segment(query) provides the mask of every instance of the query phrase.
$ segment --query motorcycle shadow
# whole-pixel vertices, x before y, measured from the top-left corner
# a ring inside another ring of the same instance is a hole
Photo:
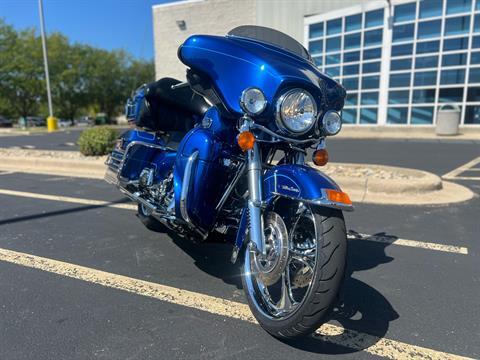
[[[391,244],[361,240],[358,235],[356,240],[349,240],[348,247],[347,270],[339,301],[333,313],[330,324],[339,325],[339,332],[334,334],[331,330],[326,333],[320,331],[308,337],[281,341],[290,346],[309,352],[323,354],[343,354],[361,351],[375,344],[385,335],[388,330],[390,322],[398,318],[399,316],[387,299],[376,289],[364,282],[353,277],[355,273],[371,269],[394,260],[385,254],[385,248]],[[203,271],[222,280],[226,283],[242,289],[241,276],[242,260],[240,257],[235,265],[230,263],[231,246],[227,244],[211,241],[201,244],[197,244],[174,234],[169,234],[175,244],[192,257],[196,266]],[[383,233],[375,235],[387,236]]]

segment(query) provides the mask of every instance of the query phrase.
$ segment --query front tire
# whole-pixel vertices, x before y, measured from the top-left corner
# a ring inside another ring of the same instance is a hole
[[[272,276],[266,277],[262,265],[258,265],[255,252],[248,245],[246,248],[242,280],[249,306],[255,317],[263,328],[272,335],[279,338],[290,338],[307,335],[317,330],[319,326],[327,321],[335,302],[342,283],[345,269],[347,246],[345,222],[341,211],[333,209],[321,208],[288,201],[289,202],[278,202],[273,210],[280,215],[286,225],[288,236],[288,259],[284,271],[276,283],[272,284]],[[307,209],[306,213],[311,222],[295,220],[300,207]],[[298,241],[302,232],[304,232],[305,244]],[[273,243],[272,248],[282,249]],[[264,218],[267,226],[270,220]],[[302,263],[304,268],[298,269]],[[311,229],[315,229],[314,236]]]

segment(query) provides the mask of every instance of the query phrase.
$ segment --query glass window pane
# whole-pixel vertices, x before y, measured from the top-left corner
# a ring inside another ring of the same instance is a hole
[[[396,42],[405,41],[413,39],[414,29],[414,24],[406,24],[404,25],[398,25],[393,27],[393,42]]]
[[[363,66],[362,72],[365,73],[371,73],[380,72],[380,62],[374,62],[370,63],[364,63]]]
[[[325,73],[330,76],[333,77],[339,76],[340,72],[340,67],[328,67],[330,68],[325,68]]]
[[[480,10],[480,0],[476,0],[475,9],[476,10]]]
[[[434,107],[412,107],[411,114],[411,118],[410,123],[413,124],[432,124],[433,122]]]
[[[387,113],[387,123],[392,124],[405,124],[407,123],[408,115],[408,107],[389,107]]]
[[[330,54],[326,55],[326,60],[325,58],[326,64],[327,65],[332,65],[339,64],[340,62],[340,58],[341,54],[337,53],[339,54]]]
[[[480,102],[480,87],[470,87],[469,89],[468,87],[467,100],[469,102]]]
[[[341,38],[339,37],[335,37],[333,38],[329,38],[327,39],[326,48],[326,52],[331,52],[340,50]]]
[[[360,57],[360,52],[358,51],[354,51],[352,52],[346,52],[344,53],[344,57],[343,61],[346,62],[352,62],[359,61]]]
[[[423,71],[421,72],[416,72],[414,78],[414,86],[436,85],[437,71]]]
[[[452,66],[465,65],[466,63],[466,53],[458,53],[456,54],[452,54],[444,55],[442,59],[442,66]]]
[[[473,52],[475,53],[471,53],[470,65],[471,64],[480,64],[480,52]]]
[[[359,81],[360,80],[356,77],[354,78],[347,78],[343,79],[343,85],[346,89],[347,91],[356,90],[358,89]]]
[[[463,100],[463,88],[445,88],[439,90],[439,102],[443,102],[447,103],[454,102],[462,102]]]
[[[405,21],[414,20],[416,15],[416,3],[407,3],[409,4],[399,5],[395,6],[394,11],[394,22],[400,22]]]
[[[362,15],[360,14],[356,15],[354,15],[346,17],[345,20],[345,31],[351,31],[361,29],[362,23]]]
[[[309,44],[309,50],[312,55],[319,54],[321,54],[323,51],[323,40],[318,40],[316,41],[310,41]]]
[[[345,103],[347,106],[350,105],[355,105],[355,107],[358,103],[358,93],[355,93],[349,92],[346,97]]]
[[[441,75],[440,84],[455,84],[464,83],[465,79],[465,70],[463,69],[457,69],[453,70],[445,70],[441,72]]]
[[[356,33],[354,34],[353,34],[345,36],[344,41],[344,49],[351,49],[360,47],[361,38],[360,33]]]
[[[395,74],[391,74],[390,77],[390,87],[406,87],[410,86],[410,74],[409,72],[407,73]]]
[[[368,76],[366,77],[362,77],[362,88],[365,89],[375,89],[379,87],[379,76]]]
[[[480,124],[480,106],[467,106],[466,109],[465,117],[464,122],[466,124]]]
[[[450,18],[446,19],[445,26],[444,34],[447,35],[455,35],[467,33],[469,32],[470,22],[470,16],[463,16],[465,17],[460,17]]]
[[[464,38],[444,39],[443,50],[444,51],[458,50],[463,49],[467,49],[468,45],[468,38],[466,37],[462,37]]]
[[[348,65],[343,67],[343,75],[357,75],[359,72],[359,65],[357,64],[353,65]]]
[[[447,14],[451,14],[465,12],[469,12],[471,9],[471,0],[447,0],[446,10]]]
[[[364,46],[369,46],[378,45],[382,43],[382,38],[383,30],[379,29],[377,30],[366,31],[364,34]]]
[[[323,36],[323,22],[321,23],[315,24],[311,24],[309,27],[309,37],[312,38],[319,37]]]
[[[407,104],[409,101],[409,91],[407,90],[403,90],[399,91],[390,91],[389,94],[389,104]]]
[[[384,12],[383,8],[378,10],[372,11],[367,12],[366,15],[365,22],[365,26],[366,28],[375,26],[379,26],[383,25],[384,16]]]
[[[413,103],[431,103],[435,102],[435,94],[436,90],[434,89],[418,89],[413,91],[413,95],[412,100]]]
[[[474,30],[472,31],[476,32],[479,32],[480,30],[480,15],[476,14],[478,15],[475,15],[474,24]]]
[[[379,93],[377,92],[363,92],[361,96],[361,104],[364,105],[377,105],[378,103],[378,97]]]
[[[436,20],[432,21],[421,22],[418,24],[417,37],[419,39],[423,39],[435,37],[439,37],[440,36],[441,28],[441,20]]]
[[[342,30],[342,19],[340,18],[341,19],[336,19],[328,21],[327,24],[327,35],[330,35],[340,33]]]
[[[314,64],[318,67],[321,67],[322,65],[322,61],[323,57],[321,56],[317,56],[319,57],[313,57]]]
[[[419,18],[426,18],[430,17],[441,16],[442,14],[442,2],[444,1],[438,0],[421,0],[420,3]]]
[[[356,122],[357,113],[357,109],[355,108],[344,108],[342,111],[342,122],[348,124],[355,124]]]
[[[417,43],[416,48],[416,53],[419,54],[435,52],[438,52],[439,50],[440,41],[437,40],[435,41],[421,42]]]
[[[479,83],[480,81],[480,68],[472,68],[470,69],[469,78],[469,82],[472,83]]]
[[[480,36],[476,36],[472,38],[472,48],[480,48]]]
[[[377,108],[362,108],[360,112],[360,123],[363,124],[376,124],[377,122]]]
[[[417,69],[422,68],[433,68],[438,66],[438,56],[429,56],[425,57],[420,57],[416,58],[415,64],[415,68]]]
[[[391,71],[400,70],[406,70],[411,69],[412,65],[412,60],[410,59],[401,59],[399,60],[392,60],[391,62],[390,69]]]
[[[392,46],[391,55],[393,56],[397,56],[412,55],[413,48],[413,44],[404,44],[400,45]]]
[[[369,60],[379,58],[381,57],[381,48],[375,48],[371,49],[365,50],[363,52],[363,60]]]

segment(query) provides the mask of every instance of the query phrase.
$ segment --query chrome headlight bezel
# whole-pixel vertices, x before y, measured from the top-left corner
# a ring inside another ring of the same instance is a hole
[[[284,133],[291,135],[298,136],[308,133],[315,125],[317,123],[318,111],[317,103],[313,95],[306,90],[301,88],[294,88],[287,91],[281,95],[278,99],[276,103],[275,110],[275,119],[277,127]],[[302,93],[306,94],[309,98],[313,106],[313,113],[311,119],[310,118],[311,123],[304,129],[300,131],[294,130],[288,126],[288,119],[285,119],[282,108],[286,99],[291,95],[296,93]]]
[[[268,103],[266,98],[265,95],[262,90],[256,87],[248,87],[242,91],[240,99],[240,106],[245,113],[251,116],[256,116],[261,114],[265,109]],[[258,110],[254,111],[250,108],[249,107],[249,103],[248,99],[249,93],[252,94],[250,93],[255,92],[263,98],[263,99],[259,100],[260,107]]]
[[[321,122],[321,126],[322,132],[323,132],[328,136],[333,136],[337,134],[341,131],[342,127],[342,118],[340,113],[334,110],[329,110],[327,111],[326,111],[322,118]],[[328,124],[328,121],[332,121],[330,120],[335,120],[338,125],[338,128],[332,129],[332,126]]]

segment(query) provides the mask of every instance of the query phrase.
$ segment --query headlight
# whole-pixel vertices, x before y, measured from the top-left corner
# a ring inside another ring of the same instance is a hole
[[[258,115],[263,112],[267,104],[267,100],[266,100],[265,96],[261,90],[257,88],[247,88],[242,92],[240,100],[240,105],[243,110],[249,115]]]
[[[328,135],[335,135],[341,130],[342,124],[341,117],[338,112],[331,110],[325,113],[323,117],[322,124],[323,129],[327,136]]]
[[[313,126],[315,122],[317,111],[316,103],[313,97],[307,91],[300,89],[292,89],[281,96],[277,103],[276,121],[279,128],[288,132],[296,134],[302,134],[310,130]]]

